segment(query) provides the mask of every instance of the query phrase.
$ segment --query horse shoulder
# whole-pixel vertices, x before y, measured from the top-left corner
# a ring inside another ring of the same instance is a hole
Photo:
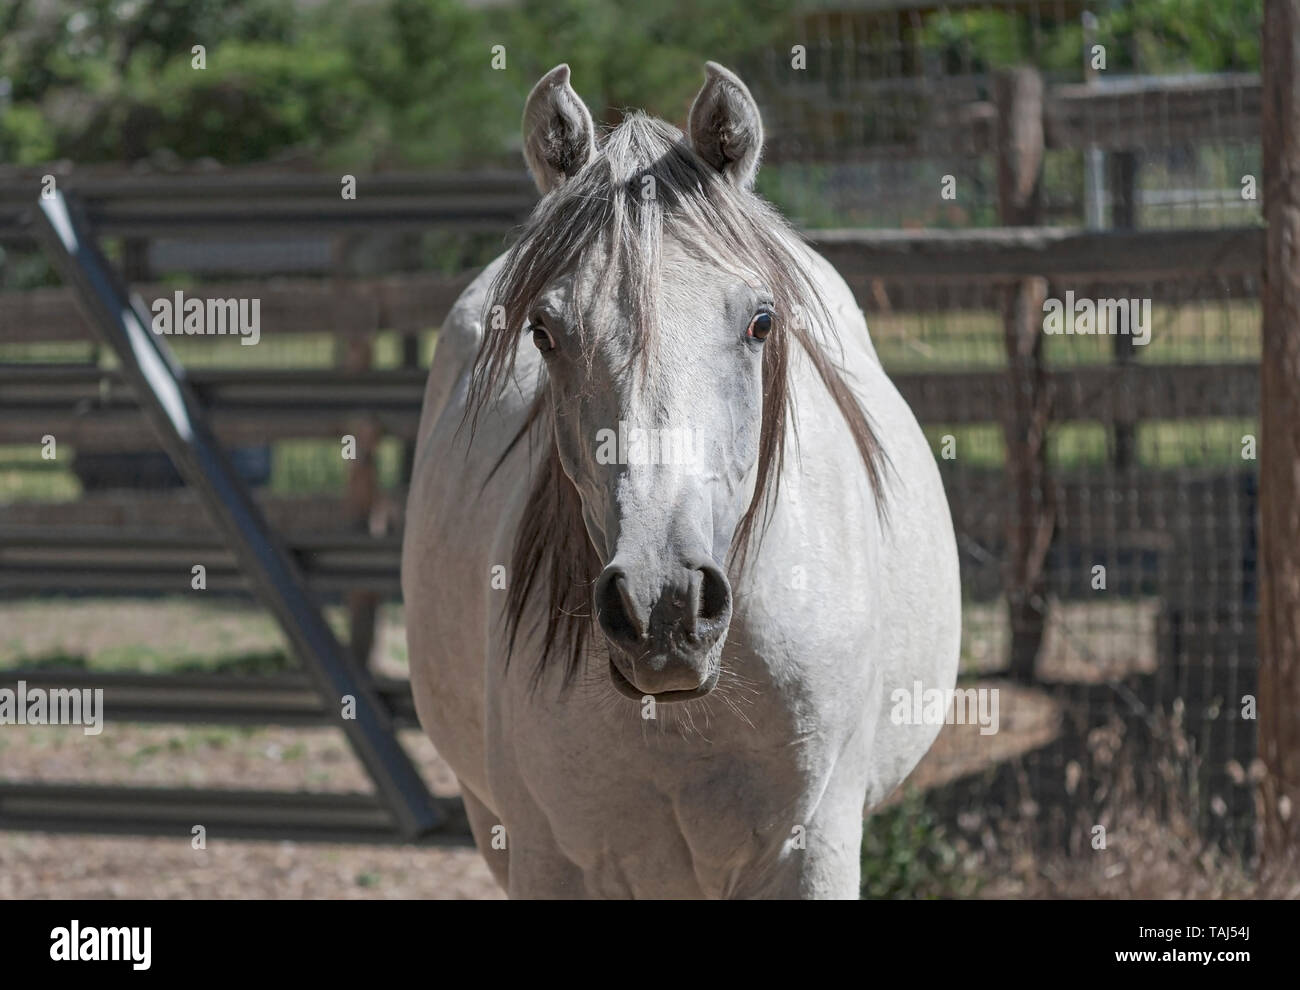
[[[504,255],[496,259],[484,269],[458,297],[438,330],[435,351],[426,385],[421,417],[420,436],[422,444],[449,404],[459,395],[463,406],[463,386],[468,380],[484,333],[484,318],[488,313],[488,296],[492,283],[504,260]]]
[[[812,275],[834,324],[836,333],[849,354],[857,353],[879,367],[879,359],[875,351],[865,316],[852,290],[838,271],[825,257],[810,248],[806,248]]]
[[[484,631],[489,625],[502,556],[492,536],[499,492],[481,495],[487,469],[481,451],[467,457],[469,430],[462,428],[470,376],[484,330],[484,319],[491,283],[500,263],[500,258],[481,273],[461,295],[441,325],[427,383],[406,510],[402,572],[413,693],[421,723],[461,782],[490,809],[493,800],[485,778],[483,677]],[[497,435],[504,430],[500,423],[489,422],[483,432]]]

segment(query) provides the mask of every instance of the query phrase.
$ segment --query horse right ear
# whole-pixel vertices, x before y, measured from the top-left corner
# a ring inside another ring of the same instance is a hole
[[[560,64],[540,79],[528,97],[523,118],[524,154],[530,171],[540,192],[546,194],[579,171],[593,156],[596,148],[593,121],[588,109],[569,83],[570,71],[568,64]]]

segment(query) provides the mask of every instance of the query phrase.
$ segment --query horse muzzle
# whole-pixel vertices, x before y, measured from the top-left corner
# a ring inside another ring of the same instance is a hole
[[[718,683],[722,647],[731,618],[732,598],[730,585],[723,571],[712,563],[691,563],[680,566],[653,596],[637,590],[645,584],[617,557],[602,573],[595,584],[595,606],[598,620],[609,647],[611,681],[622,695],[639,700],[649,695],[662,702],[686,701],[709,694]]]

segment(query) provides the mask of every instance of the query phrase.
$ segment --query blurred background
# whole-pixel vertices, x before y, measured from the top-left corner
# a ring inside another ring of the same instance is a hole
[[[253,348],[224,337],[169,339],[240,473],[297,561],[355,662],[368,672],[434,794],[454,799],[454,780],[416,727],[408,698],[398,570],[404,491],[424,378],[442,316],[476,270],[501,251],[536,200],[520,158],[519,113],[532,82],[561,60],[601,124],[639,107],[681,125],[709,58],[730,66],[752,87],[770,136],[757,187],[815,241],[852,284],[883,360],[931,437],[958,528],[964,591],[963,685],[1000,688],[1000,732],[951,725],[906,786],[868,824],[862,854],[865,897],[1248,896],[1259,893],[1256,724],[1243,699],[1257,692],[1257,468],[1262,259],[1261,0],[1078,0],[928,3],[923,0],[720,0],[625,5],[606,0],[353,0],[0,0],[0,681],[106,686],[109,723],[98,738],[64,727],[0,733],[0,896],[498,896],[475,852],[452,840],[413,848],[342,830],[324,843],[284,805],[267,804],[273,827],[213,828],[207,849],[191,848],[192,804],[152,804],[139,788],[241,789],[351,796],[374,788],[340,731],[327,727],[297,658],[273,618],[254,602],[229,546],[155,440],[129,387],[30,227],[45,176],[71,197],[109,259],[146,302],[173,294],[261,299],[262,340]],[[1078,297],[1152,300],[1151,343],[1121,335],[1043,336],[1037,302],[1072,290]],[[190,589],[193,562],[207,566],[207,592]],[[356,460],[339,457],[340,436],[357,437]],[[355,202],[339,195],[344,175],[356,178]]]

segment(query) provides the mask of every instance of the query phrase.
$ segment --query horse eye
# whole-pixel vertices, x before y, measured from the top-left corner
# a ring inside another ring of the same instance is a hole
[[[555,349],[555,342],[549,331],[541,322],[534,322],[531,329],[534,344],[541,351],[545,353]]]
[[[759,312],[752,319],[747,330],[747,336],[760,342],[765,340],[771,332],[773,325],[773,317],[771,313],[765,312]]]

